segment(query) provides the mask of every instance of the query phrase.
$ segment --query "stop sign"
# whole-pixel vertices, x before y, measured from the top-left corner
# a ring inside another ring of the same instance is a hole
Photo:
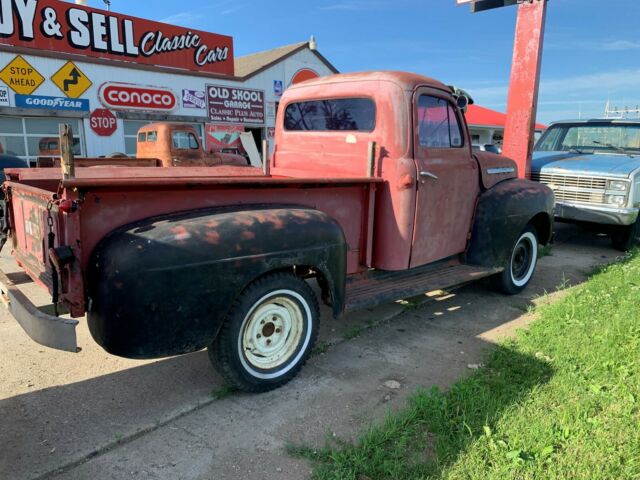
[[[90,127],[97,135],[105,137],[110,136],[117,130],[117,120],[115,115],[110,110],[102,108],[100,108],[93,111],[90,116]]]

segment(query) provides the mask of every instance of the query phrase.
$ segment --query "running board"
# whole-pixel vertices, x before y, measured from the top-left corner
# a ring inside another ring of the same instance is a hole
[[[445,263],[441,263],[399,272],[372,271],[356,276],[349,281],[346,290],[346,302],[345,311],[353,311],[380,305],[438,290],[449,289],[499,273],[504,269],[500,268],[493,268],[465,265],[450,261]]]

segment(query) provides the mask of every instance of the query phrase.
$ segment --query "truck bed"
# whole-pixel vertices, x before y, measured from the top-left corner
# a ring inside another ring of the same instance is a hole
[[[14,169],[5,171],[9,180],[5,185],[8,191],[15,258],[33,280],[53,291],[49,249],[49,234],[54,234],[53,248],[70,247],[76,260],[67,272],[60,298],[75,318],[86,312],[84,275],[94,249],[103,238],[118,228],[151,218],[182,212],[243,205],[295,206],[311,208],[327,213],[339,223],[343,230],[348,244],[347,269],[349,273],[362,271],[370,261],[375,186],[381,179],[363,177],[338,179],[277,177],[265,176],[256,168],[222,166],[218,167],[172,168],[78,168],[74,179],[61,180],[58,169]],[[49,230],[49,210],[52,226]],[[176,230],[178,236],[186,233]]]

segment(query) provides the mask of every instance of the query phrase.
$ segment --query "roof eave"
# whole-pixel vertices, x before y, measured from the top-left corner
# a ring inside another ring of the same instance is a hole
[[[254,71],[244,76],[238,78],[243,81],[245,81],[267,70],[278,63],[306,49],[308,49],[318,57],[318,59],[334,73],[340,73],[325,57],[316,50],[310,48],[309,43],[306,43],[282,56],[265,65]]]

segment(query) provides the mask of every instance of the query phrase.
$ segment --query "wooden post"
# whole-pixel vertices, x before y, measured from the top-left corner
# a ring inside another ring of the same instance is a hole
[[[73,134],[71,126],[67,124],[59,124],[59,139],[61,155],[61,162],[63,177],[65,179],[70,179],[75,178],[75,166],[73,150]]]
[[[547,0],[532,0],[519,4],[507,109],[507,119],[504,137],[503,154],[515,160],[517,164],[520,178],[527,178],[529,174],[533,149],[541,65],[547,4]]]
[[[266,139],[262,141],[262,150],[263,172],[265,176],[270,176],[270,165],[269,160],[268,143]]]
[[[375,177],[375,161],[377,145],[375,141],[371,141],[368,145],[368,157],[367,170],[366,175],[369,177]]]

